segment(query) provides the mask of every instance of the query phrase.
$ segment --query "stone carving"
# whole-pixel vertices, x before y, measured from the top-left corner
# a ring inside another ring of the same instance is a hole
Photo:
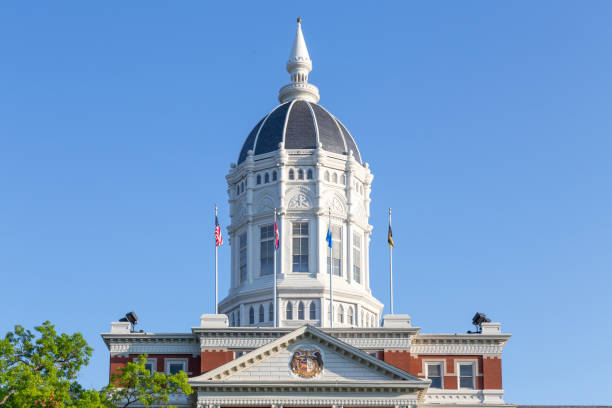
[[[309,197],[302,193],[300,193],[293,197],[292,197],[289,203],[288,207],[291,209],[296,209],[294,208],[303,209],[307,209],[312,207]]]
[[[306,348],[301,348],[296,350],[293,354],[292,359],[290,364],[292,373],[303,378],[312,378],[318,376],[323,370],[324,365],[321,351],[313,347]]]

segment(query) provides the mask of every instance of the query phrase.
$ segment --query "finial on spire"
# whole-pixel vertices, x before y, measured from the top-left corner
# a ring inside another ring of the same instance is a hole
[[[312,64],[304,38],[301,27],[302,18],[297,18],[297,30],[286,68],[290,75],[291,80],[291,84],[284,86],[279,92],[279,101],[282,103],[296,99],[301,99],[316,103],[319,101],[319,93],[317,87],[308,83],[308,76],[312,69]]]

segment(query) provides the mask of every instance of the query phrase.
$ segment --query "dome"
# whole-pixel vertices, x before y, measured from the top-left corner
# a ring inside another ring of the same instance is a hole
[[[348,155],[351,150],[356,161],[362,163],[360,154],[355,142],[351,135],[341,122],[321,106],[315,103],[303,100],[293,100],[278,106],[258,123],[249,134],[241,150],[238,160],[238,165],[246,159],[248,150],[253,150],[254,156],[278,150],[279,143],[283,141],[285,149],[316,149],[319,142],[323,149],[329,152]]]

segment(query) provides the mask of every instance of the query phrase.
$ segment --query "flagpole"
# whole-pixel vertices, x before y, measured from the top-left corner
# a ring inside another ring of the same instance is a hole
[[[330,279],[330,328],[333,328],[333,276],[332,269],[333,257],[333,253],[332,244],[328,243],[330,263],[329,269]],[[329,209],[329,215],[328,230],[331,235],[331,206]],[[333,235],[330,239],[330,242],[333,242]]]
[[[215,314],[218,314],[218,246],[215,238]],[[215,220],[217,220],[218,212],[218,207],[216,203],[215,205]]]
[[[393,275],[392,260],[392,256],[393,246],[389,244],[390,264],[390,311],[393,316],[394,312],[393,291]],[[391,208],[389,208],[389,228],[391,228]]]
[[[276,237],[277,219],[276,221],[277,215],[277,210],[278,209],[274,208],[274,229],[275,227],[274,236],[274,266],[273,289],[273,305],[274,309],[273,318],[273,326],[277,328],[277,254]]]

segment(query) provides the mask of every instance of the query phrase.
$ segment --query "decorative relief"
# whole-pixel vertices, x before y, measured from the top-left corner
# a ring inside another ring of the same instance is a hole
[[[298,186],[293,188],[292,188],[287,192],[287,196],[290,197],[288,201],[288,209],[309,209],[313,207],[310,189],[303,186]]]
[[[317,378],[323,371],[324,366],[322,353],[318,348],[311,346],[300,348],[294,351],[290,364],[291,372],[301,378]]]
[[[299,193],[290,200],[288,205],[289,209],[308,209],[312,207],[312,205],[309,199],[305,194],[301,193]]]

